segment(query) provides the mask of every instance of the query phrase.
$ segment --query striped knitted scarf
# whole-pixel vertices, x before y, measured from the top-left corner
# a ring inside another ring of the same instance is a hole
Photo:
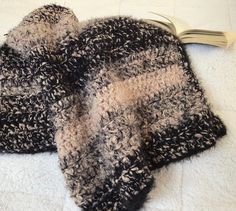
[[[0,115],[1,119],[0,132],[0,151],[8,153],[32,153],[57,150],[61,169],[63,173],[68,187],[77,205],[85,210],[98,211],[109,211],[136,210],[140,208],[153,184],[152,170],[209,148],[215,144],[217,139],[227,133],[225,127],[219,118],[213,114],[207,101],[204,92],[190,66],[189,60],[181,43],[175,36],[153,25],[127,17],[115,17],[91,20],[83,23],[79,23],[73,12],[66,8],[54,5],[48,5],[34,11],[24,18],[20,24],[8,33],[6,41],[0,48],[0,66],[1,100]]]

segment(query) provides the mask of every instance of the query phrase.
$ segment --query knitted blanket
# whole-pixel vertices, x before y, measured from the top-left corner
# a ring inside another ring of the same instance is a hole
[[[112,17],[101,19],[95,19],[80,23],[70,9],[54,5],[49,5],[38,9],[26,16],[20,24],[8,33],[6,41],[0,48],[0,81],[1,85],[0,102],[0,151],[7,153],[32,153],[57,150],[61,169],[64,175],[67,185],[77,205],[86,210],[111,210],[118,211],[139,209],[144,202],[146,196],[153,184],[152,170],[209,148],[215,144],[217,139],[227,133],[225,127],[219,118],[212,112],[205,96],[204,92],[190,66],[188,58],[182,45],[176,37],[162,29],[148,23],[128,17]]]

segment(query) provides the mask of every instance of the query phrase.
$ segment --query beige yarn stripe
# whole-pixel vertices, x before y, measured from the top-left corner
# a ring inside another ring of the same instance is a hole
[[[117,109],[122,106],[128,106],[138,99],[159,91],[163,90],[164,88],[179,84],[183,86],[186,82],[188,78],[184,73],[181,66],[176,65],[172,65],[163,70],[157,70],[153,72],[149,73],[142,74],[124,81],[119,81],[108,85],[108,87],[104,87],[95,97],[93,110],[97,113],[102,114],[110,109],[109,108]]]

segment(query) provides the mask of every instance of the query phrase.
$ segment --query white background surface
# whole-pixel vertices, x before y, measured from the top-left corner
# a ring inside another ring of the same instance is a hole
[[[204,87],[215,112],[222,118],[228,128],[228,135],[219,141],[216,147],[192,158],[171,165],[155,172],[156,186],[149,195],[149,199],[142,210],[151,211],[236,211],[236,44],[228,50],[208,46],[192,45],[187,46],[187,51],[190,56],[193,68]],[[54,3],[71,8],[80,20],[84,20],[93,17],[115,15],[131,15],[139,17],[146,17],[150,11],[176,16],[185,20],[193,27],[220,30],[236,30],[236,0],[98,0],[76,0],[72,1],[66,0],[56,1],[36,0],[0,0],[0,41],[3,42],[5,33],[20,22],[22,18],[34,9],[45,4]],[[0,211],[77,211],[65,188],[63,177],[59,169],[56,153],[44,153],[33,155],[8,155],[0,154]]]

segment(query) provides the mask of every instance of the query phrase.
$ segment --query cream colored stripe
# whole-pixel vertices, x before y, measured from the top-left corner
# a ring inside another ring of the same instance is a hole
[[[97,94],[94,101],[94,109],[98,112],[102,114],[110,109],[110,108],[117,109],[121,106],[129,106],[138,99],[152,93],[159,92],[165,88],[174,85],[185,84],[188,78],[184,73],[181,67],[176,65],[172,65],[163,70],[164,69],[160,70],[160,69],[150,73],[146,73],[129,79],[128,80],[115,82],[102,89]]]

